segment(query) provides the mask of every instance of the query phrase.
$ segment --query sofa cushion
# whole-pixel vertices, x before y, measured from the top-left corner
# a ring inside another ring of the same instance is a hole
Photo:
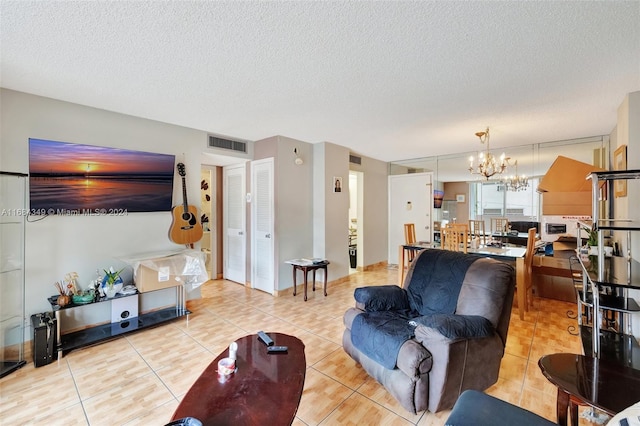
[[[375,312],[365,312],[356,316],[353,320],[351,328],[351,339],[354,346],[366,355],[388,369],[395,369],[398,353],[404,342],[412,337],[414,333],[414,327],[409,324],[409,319],[403,315],[396,311],[379,311]]]
[[[414,318],[413,321],[417,324],[436,329],[440,333],[446,337],[451,339],[466,338],[478,338],[487,337],[493,335],[495,330],[490,321],[482,316],[452,315],[443,314],[433,314],[435,315],[423,316]]]
[[[411,308],[419,315],[428,315],[440,313],[445,314],[451,314],[455,312],[460,290],[468,268],[474,262],[480,258],[478,256],[438,249],[426,249],[419,253],[412,263],[406,279],[410,282],[405,283]]]
[[[354,292],[354,297],[359,306],[368,311],[403,310],[409,310],[409,303],[406,291],[402,288],[395,285],[384,285],[382,286],[372,286],[356,288]]]
[[[469,267],[457,301],[456,314],[463,315],[477,315],[487,318],[497,329],[506,294],[512,289],[514,283],[515,269],[507,263],[492,258],[482,258]]]

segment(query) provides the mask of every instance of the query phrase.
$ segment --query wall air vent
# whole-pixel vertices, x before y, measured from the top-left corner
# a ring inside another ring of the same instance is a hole
[[[512,215],[523,216],[524,214],[524,209],[522,208],[507,208],[506,210],[506,214],[507,216]]]
[[[482,215],[493,216],[502,216],[502,209],[498,208],[484,208],[482,214]]]
[[[208,142],[208,147],[212,148],[216,148],[230,150],[238,152],[247,153],[247,146],[246,142],[231,140],[209,135]]]
[[[361,157],[350,154],[349,157],[349,162],[355,164],[361,165],[362,162],[362,158]]]

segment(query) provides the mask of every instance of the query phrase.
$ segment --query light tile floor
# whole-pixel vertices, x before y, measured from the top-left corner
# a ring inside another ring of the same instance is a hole
[[[397,270],[381,268],[377,270],[350,274],[346,282],[329,286],[327,298],[320,291],[309,291],[309,300],[304,302],[301,292],[295,298],[290,294],[276,297],[224,280],[206,282],[202,287],[202,298],[188,302],[191,316],[158,327],[130,334],[100,345],[73,351],[53,364],[35,369],[32,363],[0,380],[0,423],[10,425],[53,425],[163,425],[168,423],[180,400],[204,368],[236,338],[262,330],[296,335],[305,343],[308,368],[303,393],[294,425],[442,425],[450,412],[412,414],[404,410],[378,383],[373,380],[342,350],[343,312],[353,305],[353,290],[358,286],[396,283]],[[577,322],[567,317],[566,312],[575,308],[575,304],[537,298],[532,309],[521,321],[514,307],[499,382],[486,392],[555,421],[556,388],[541,375],[537,362],[543,354],[559,352],[581,353],[580,339],[567,333],[567,327]],[[592,424],[581,418],[581,425]]]

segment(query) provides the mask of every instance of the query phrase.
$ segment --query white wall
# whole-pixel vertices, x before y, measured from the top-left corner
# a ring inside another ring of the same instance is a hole
[[[276,291],[292,286],[290,267],[281,263],[291,258],[306,256],[328,257],[332,262],[328,279],[336,279],[348,275],[349,258],[347,245],[349,152],[347,148],[330,143],[312,144],[281,136],[277,136],[250,145],[250,154],[257,159],[272,156],[276,159],[275,191],[277,247]],[[28,138],[37,138],[172,154],[186,165],[189,203],[200,207],[200,167],[206,147],[207,132],[125,115],[13,91],[2,88],[0,95],[2,114],[0,141],[0,166],[2,170],[28,172]],[[51,310],[46,298],[56,293],[53,284],[70,271],[78,271],[80,286],[85,288],[94,277],[96,269],[124,265],[123,259],[143,253],[179,250],[184,247],[171,243],[166,236],[172,220],[169,212],[129,214],[125,217],[75,217],[54,216],[26,224],[26,315]],[[363,164],[354,168],[364,173],[364,221],[358,226],[366,240],[359,249],[364,256],[363,265],[368,265],[384,261],[386,249],[386,206],[387,163],[363,157]],[[96,306],[91,306],[91,313],[76,312],[80,321],[102,321],[99,317],[107,315]],[[332,182],[333,176],[342,176],[345,187],[342,193],[333,193]],[[178,181],[174,188],[174,204],[182,202],[182,191]],[[166,302],[166,295],[145,298],[150,305]],[[295,165],[293,151],[295,147],[304,161],[304,165]]]
[[[640,170],[640,92],[632,92],[625,97],[618,109],[617,126],[610,135],[611,145],[611,153],[610,158],[613,162],[613,153],[619,146],[627,145],[627,170]],[[615,218],[640,220],[640,215],[637,208],[640,202],[640,180],[628,180],[627,185],[627,197],[614,198],[614,214]],[[640,232],[631,232],[631,257],[640,262]],[[627,232],[616,232],[613,237],[622,244],[622,253],[626,253],[627,243]],[[640,338],[640,315],[632,315],[632,327],[635,338]],[[630,291],[629,295],[640,302],[640,291]]]
[[[112,147],[117,147],[176,155],[176,160],[186,164],[189,203],[199,207],[200,177],[200,154],[206,145],[206,132],[200,131],[3,89],[0,93],[1,122],[0,139],[0,169],[28,173],[28,139],[35,138]],[[133,213],[118,217],[50,216],[37,221],[40,217],[31,217],[26,226],[25,282],[26,315],[52,310],[46,298],[57,293],[53,284],[63,278],[66,273],[73,271],[78,272],[80,287],[86,288],[98,269],[127,265],[121,259],[148,252],[175,251],[185,248],[171,242],[167,237],[172,218],[170,211],[149,213]],[[79,322],[97,322],[110,320],[109,303],[82,308],[75,313]],[[143,298],[142,309],[173,303],[173,293],[159,291]],[[174,186],[174,204],[183,202],[180,180]],[[199,291],[195,291],[190,297],[199,297]],[[70,323],[64,328],[71,328],[77,325]]]
[[[328,272],[328,279],[332,280],[347,276],[349,271],[348,232],[348,220],[349,198],[348,187],[349,165],[349,149],[327,142],[314,144],[314,180],[313,184],[314,222],[314,257],[323,257],[331,262]],[[339,192],[334,192],[333,177],[342,177],[343,190]]]
[[[331,261],[328,280],[346,277],[349,270],[348,237],[348,219],[349,197],[347,182],[350,168],[363,172],[363,221],[357,225],[364,241],[358,248],[364,266],[386,261],[387,231],[387,163],[364,157],[361,165],[349,164],[349,149],[329,143],[312,144],[281,136],[276,136],[257,143],[249,143],[249,154],[235,154],[237,161],[275,157],[276,255],[276,291],[292,287],[291,269],[283,261],[302,256],[325,257]],[[28,138],[36,138],[171,154],[186,165],[189,203],[200,207],[200,164],[222,165],[202,158],[216,158],[224,151],[207,149],[207,132],[173,125],[0,88],[0,170],[28,173]],[[53,283],[72,271],[79,273],[79,287],[86,288],[98,269],[126,266],[125,259],[144,253],[176,251],[185,248],[169,241],[167,234],[172,221],[170,212],[134,213],[119,217],[78,217],[53,216],[28,223],[26,229],[26,316],[52,309],[46,299],[56,293]],[[110,320],[109,303],[77,308],[63,329]],[[173,303],[172,290],[144,295],[142,310]],[[333,193],[333,176],[343,177],[343,193]],[[183,202],[179,179],[174,187],[174,205]],[[295,165],[293,151],[295,147],[304,161],[304,165]],[[190,294],[190,298],[199,297],[197,290]]]
[[[293,287],[292,272],[292,267],[284,262],[291,259],[313,256],[312,203],[314,194],[312,190],[313,149],[311,144],[283,136],[275,136],[255,143],[255,159],[274,157],[274,196],[275,214],[274,235],[275,241],[274,260],[275,264],[274,275],[276,280],[275,290],[280,291]],[[294,149],[297,149],[299,157],[303,159],[303,165],[295,165]]]

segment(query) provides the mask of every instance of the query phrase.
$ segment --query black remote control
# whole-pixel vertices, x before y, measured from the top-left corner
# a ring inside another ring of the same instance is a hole
[[[286,346],[270,346],[267,348],[267,352],[270,354],[282,353],[286,353],[288,351],[288,347]]]
[[[274,341],[263,331],[258,331],[257,336],[258,334],[258,339],[262,341],[265,345],[269,346],[273,346],[274,345]]]

